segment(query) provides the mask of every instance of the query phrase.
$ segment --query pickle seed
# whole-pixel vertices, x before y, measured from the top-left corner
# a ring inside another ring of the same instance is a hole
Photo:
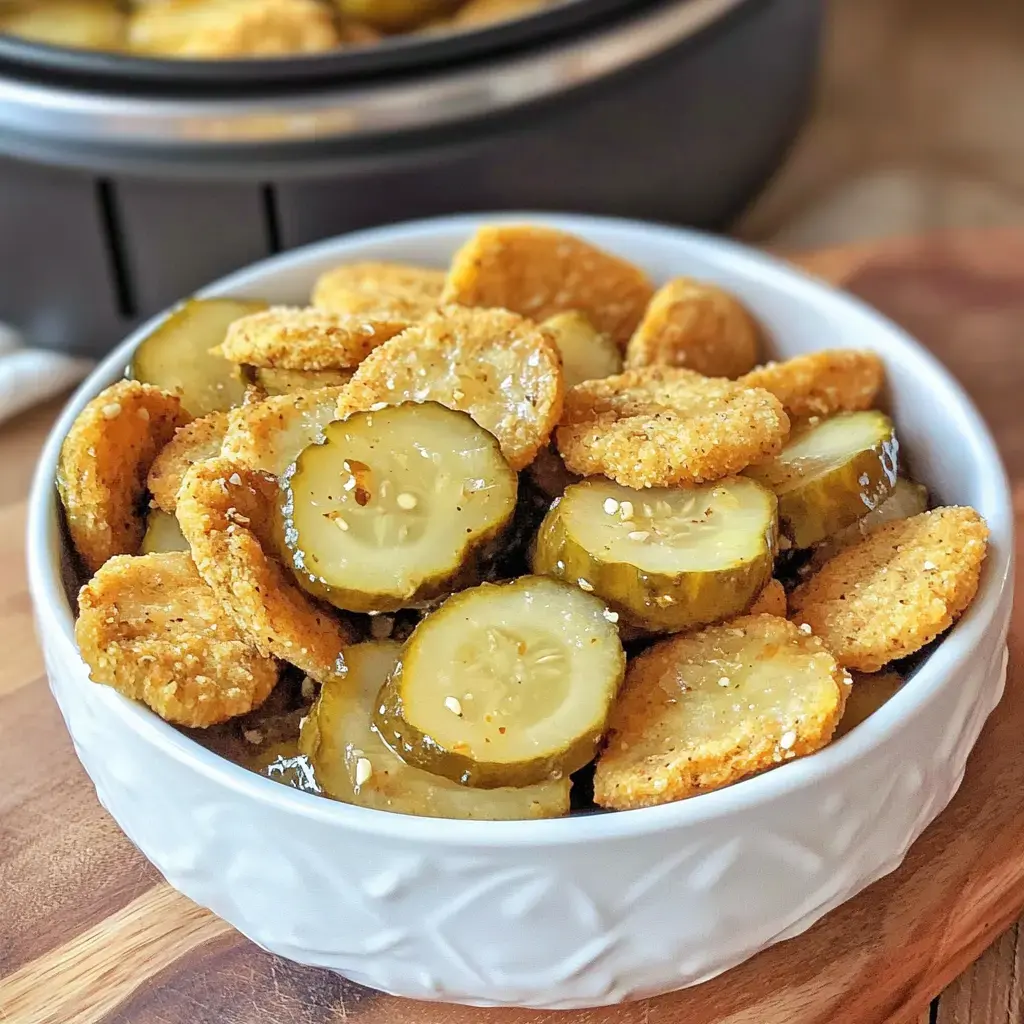
[[[370,780],[372,773],[372,765],[368,758],[361,757],[357,759],[355,771],[355,783],[357,787],[360,787]]]
[[[416,508],[418,501],[415,495],[407,492],[403,492],[397,495],[396,501],[400,509],[408,511]]]
[[[446,708],[458,717],[462,717],[463,711],[460,701],[455,696],[449,696],[444,699],[444,704]]]

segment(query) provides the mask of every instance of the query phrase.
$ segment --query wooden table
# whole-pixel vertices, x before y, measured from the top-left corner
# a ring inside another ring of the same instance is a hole
[[[33,632],[23,565],[24,498],[35,455],[58,406],[52,404],[0,429],[0,855],[0,1023],[5,1024],[508,1024],[920,1024],[1019,1024],[1024,1018],[1024,962],[1016,920],[1024,904],[1024,674],[1013,656],[1005,698],[986,727],[954,803],[915,845],[902,868],[826,918],[802,937],[780,945],[707,985],[663,998],[579,1014],[480,1010],[410,1003],[360,989],[326,973],[290,965],[253,947],[223,923],[169,889],[97,804],[48,693]],[[999,439],[1024,514],[1024,357],[1024,233],[986,233],[877,244],[809,257],[804,262],[872,302],[921,337],[954,369],[983,410]],[[1013,654],[1024,650],[1024,605],[1015,613],[1011,636]],[[947,989],[928,1014],[932,996]]]

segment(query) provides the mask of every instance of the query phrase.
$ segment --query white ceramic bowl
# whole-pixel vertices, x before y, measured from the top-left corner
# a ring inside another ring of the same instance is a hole
[[[725,970],[773,943],[792,936],[899,864],[910,845],[950,800],[984,721],[999,699],[1005,678],[1005,638],[1011,601],[1012,517],[1007,482],[990,435],[964,393],[929,354],[875,312],[768,257],[698,234],[633,222],[532,215],[445,218],[356,234],[279,256],[223,280],[203,293],[303,303],[317,274],[345,259],[388,259],[442,265],[480,223],[502,219],[542,222],[566,228],[644,267],[658,280],[683,273],[718,281],[749,304],[771,333],[779,356],[844,345],[876,349],[885,359],[898,433],[916,474],[941,502],[974,504],[988,519],[993,539],[979,595],[967,614],[903,689],[872,718],[822,752],[716,793],[657,808],[557,820],[507,823],[438,821],[356,808],[287,789],[221,759],[187,739],[143,707],[91,682],[74,646],[71,611],[61,581],[61,547],[53,482],[59,444],[82,405],[121,372],[147,325],[121,345],[79,390],[56,426],[41,459],[30,511],[29,550],[31,585],[52,688],[101,803],[172,885],[272,952],[392,993],[423,999],[563,1008],[602,1004],[689,986]]]

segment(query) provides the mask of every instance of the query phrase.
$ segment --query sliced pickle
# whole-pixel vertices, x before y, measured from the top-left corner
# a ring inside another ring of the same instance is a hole
[[[323,686],[320,697],[302,728],[300,746],[313,764],[317,782],[328,797],[369,808],[428,817],[487,820],[513,820],[564,816],[569,811],[569,777],[521,788],[473,789],[403,763],[383,742],[370,723],[379,690],[400,654],[401,644],[387,641],[362,643],[346,649],[347,678]]]
[[[545,518],[538,533],[533,560],[533,571],[563,579],[601,597],[631,628],[655,632],[675,632],[715,622],[744,611],[771,578],[777,542],[776,498],[772,492],[749,479],[734,477],[697,487],[635,490],[598,477],[569,486]]]
[[[507,584],[485,584],[452,597],[420,623],[403,648],[401,659],[382,688],[374,710],[374,723],[386,743],[407,763],[473,787],[525,786],[566,777],[594,759],[609,711],[624,677],[625,656],[615,625],[602,600],[550,578],[526,576]]]
[[[744,473],[775,491],[779,499],[779,515],[782,533],[798,548],[806,548],[850,526],[886,501],[897,483],[898,445],[891,419],[878,411],[867,411],[840,414],[818,423],[795,431],[780,454],[768,462],[748,468]]]
[[[551,333],[562,357],[565,386],[569,388],[583,381],[611,376],[622,372],[623,362],[621,350],[615,341],[595,328],[584,314],[577,311],[569,311],[553,316],[541,324]]]
[[[147,515],[146,528],[141,547],[141,554],[148,554],[190,550],[189,544],[183,535],[175,515],[153,508]]]
[[[183,405],[196,418],[214,411],[229,409],[241,403],[245,395],[246,385],[235,364],[208,351],[223,341],[228,325],[236,319],[266,308],[266,304],[258,301],[225,299],[194,299],[186,302],[145,339],[136,350],[128,369],[128,376],[180,394]]]
[[[480,580],[483,567],[496,551],[496,541],[516,509],[517,477],[504,460],[496,439],[466,415],[433,403],[407,403],[351,416],[326,426],[323,443],[308,446],[284,477],[280,530],[300,585],[343,610],[383,612],[420,605]]]
[[[928,506],[927,489],[922,485],[900,478],[896,483],[891,495],[874,509],[845,529],[828,537],[815,547],[809,563],[809,571],[815,570],[844,548],[860,540],[875,528],[893,520],[909,518],[925,511]]]
[[[352,370],[324,370],[316,371],[298,370],[264,367],[245,367],[245,375],[268,396],[280,395],[345,385],[352,375]]]
[[[850,689],[843,716],[839,723],[834,738],[839,738],[858,726],[878,710],[901,689],[905,681],[904,676],[894,670],[869,674],[857,672],[852,673],[853,683]]]

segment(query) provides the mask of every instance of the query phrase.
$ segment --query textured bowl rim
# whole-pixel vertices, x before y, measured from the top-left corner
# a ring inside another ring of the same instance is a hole
[[[144,707],[103,686],[89,695],[109,714],[181,764],[255,802],[344,829],[443,846],[540,846],[617,840],[692,826],[768,804],[799,789],[810,791],[884,745],[962,669],[989,629],[997,628],[1000,603],[1010,584],[1013,565],[1013,513],[1009,482],[991,434],[969,397],[939,361],[905,331],[864,303],[777,259],[735,242],[688,229],[629,219],[524,211],[438,217],[356,232],[313,244],[259,261],[196,292],[199,297],[254,292],[253,280],[330,256],[355,259],[366,245],[394,245],[397,260],[403,244],[456,230],[468,235],[483,223],[530,223],[547,225],[586,236],[594,230],[635,240],[638,235],[700,251],[703,259],[738,268],[772,290],[784,292],[795,302],[829,310],[833,316],[860,323],[867,332],[886,335],[890,344],[915,363],[947,418],[955,420],[958,435],[971,450],[992,537],[978,595],[968,611],[898,693],[862,725],[815,754],[730,786],[686,800],[649,808],[531,821],[464,821],[418,817],[354,806],[284,787],[207,750]],[[133,349],[171,310],[164,310],[139,327],[104,360],[73,394],[46,440],[33,481],[28,512],[28,558],[30,587],[38,621],[82,666],[74,639],[72,614],[61,581],[54,476],[61,443],[78,411],[126,365]]]

